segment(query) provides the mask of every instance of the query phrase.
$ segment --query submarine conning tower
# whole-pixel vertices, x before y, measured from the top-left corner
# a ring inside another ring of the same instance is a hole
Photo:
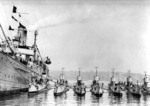
[[[62,80],[66,79],[65,78],[64,74],[62,73],[59,78]]]
[[[96,75],[94,76],[94,80],[97,81],[100,79],[97,74],[97,71],[98,67],[96,67]]]
[[[114,73],[114,68],[112,74],[114,75],[111,77],[111,81],[112,83],[116,82],[116,81]]]
[[[95,81],[98,81],[99,79],[100,78],[96,75],[94,78]]]
[[[147,74],[145,72],[144,80],[143,78],[144,82],[144,83],[148,83],[149,81]]]
[[[129,72],[129,76],[127,78],[127,83],[131,83],[132,81],[132,77],[130,75],[130,69]]]
[[[65,79],[64,72],[63,73],[64,68],[62,68],[62,72],[60,76],[59,75],[60,80],[64,80]]]
[[[80,67],[79,70],[79,75],[77,77],[77,81],[81,81],[82,79],[81,75],[80,74]]]

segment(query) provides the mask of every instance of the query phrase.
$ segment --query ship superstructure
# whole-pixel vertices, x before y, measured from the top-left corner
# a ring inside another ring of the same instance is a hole
[[[4,40],[0,42],[0,95],[2,95],[14,93],[22,91],[27,91],[29,87],[29,83],[32,81],[32,77],[36,77],[37,80],[44,76],[44,78],[48,78],[49,72],[49,68],[48,70],[47,64],[51,64],[51,62],[49,58],[47,56],[46,59],[44,59],[42,58],[36,43],[38,33],[36,30],[34,34],[35,38],[32,46],[28,46],[26,42],[27,42],[27,37],[28,31],[26,27],[19,22],[19,25],[17,29],[17,35],[13,38],[15,39],[10,39],[8,35],[6,35],[0,23],[0,29],[5,39]],[[15,30],[13,29],[12,29],[9,25],[9,30]]]

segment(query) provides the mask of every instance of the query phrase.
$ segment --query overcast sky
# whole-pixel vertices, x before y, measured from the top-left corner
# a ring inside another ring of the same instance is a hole
[[[50,69],[55,69],[60,70],[63,66],[66,71],[74,70],[78,70],[79,67],[83,68],[80,70],[86,71],[95,70],[95,66],[99,67],[98,71],[111,71],[113,67],[118,71],[123,71],[125,72],[130,69],[132,73],[133,72],[142,73],[146,71],[150,73],[150,4],[148,1],[140,0],[90,0],[19,0],[5,0],[1,0],[0,5],[0,11],[3,15],[0,15],[0,21],[8,35],[10,32],[6,31],[7,25],[10,24],[15,28],[18,27],[14,24],[17,24],[11,18],[12,13],[11,13],[13,4],[17,7],[18,11],[27,13],[29,14],[22,14],[22,17],[19,19],[17,14],[13,14],[18,19],[25,25],[31,30],[28,34],[28,44],[32,45],[33,41],[33,33],[36,28],[39,33],[37,43],[43,57],[48,56],[51,58],[52,64],[50,65]],[[15,33],[11,33],[13,37],[14,34]]]

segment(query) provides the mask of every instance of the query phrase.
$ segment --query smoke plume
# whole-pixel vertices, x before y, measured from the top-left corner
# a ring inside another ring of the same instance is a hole
[[[96,10],[93,8],[91,8],[84,6],[81,8],[82,7],[76,8],[74,8],[63,13],[55,14],[54,13],[45,18],[40,20],[36,23],[27,27],[29,28],[27,29],[32,30],[36,30],[40,28],[50,27],[64,24],[80,23],[81,23],[89,21],[92,19],[97,19],[99,17],[97,13],[96,15]]]

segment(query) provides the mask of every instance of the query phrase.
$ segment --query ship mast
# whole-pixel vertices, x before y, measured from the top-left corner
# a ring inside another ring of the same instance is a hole
[[[145,70],[145,72],[145,78],[147,75]]]
[[[130,69],[129,71],[129,78],[130,76]]]
[[[81,68],[79,68],[79,75],[77,76],[77,80],[81,80],[80,71]]]
[[[96,77],[97,75],[97,71],[98,67],[94,67],[96,68]]]
[[[37,47],[36,42],[38,33],[37,30],[36,30],[34,34],[35,35],[34,42],[34,46],[33,44],[34,50],[34,62],[36,59],[36,51]]]
[[[64,67],[63,69],[62,67],[62,75],[63,73]]]
[[[40,57],[43,63],[43,59],[37,46],[37,42],[36,44],[38,32],[36,29],[34,35],[35,35],[34,40],[33,49],[34,47],[34,62],[36,58],[36,52],[38,52]]]
[[[64,80],[64,73],[63,72],[64,68],[62,68],[62,72],[60,76],[61,77],[59,78]]]
[[[37,29],[35,32],[34,44],[34,46],[36,46],[36,42],[38,33]]]
[[[80,75],[80,69],[82,68],[79,68],[79,77]]]
[[[115,71],[114,67],[112,70],[113,78],[115,76],[114,73],[114,69]]]

